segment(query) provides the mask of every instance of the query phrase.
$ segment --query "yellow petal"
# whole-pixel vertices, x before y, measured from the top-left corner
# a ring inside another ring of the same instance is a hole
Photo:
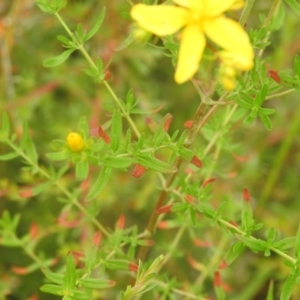
[[[184,26],[187,22],[189,14],[187,10],[183,8],[177,7],[170,5],[154,5],[150,6],[142,4],[138,4],[132,7],[131,16],[141,27],[150,32],[159,36],[165,36],[174,33]]]
[[[175,81],[180,84],[192,78],[197,71],[199,66],[200,61],[206,44],[205,38],[203,33],[198,26],[187,26],[184,30],[182,34],[182,38],[178,58],[178,64],[175,75]]]
[[[235,21],[232,20],[221,15],[220,17],[212,19],[206,20],[203,25],[204,32],[210,39],[222,48],[231,52],[239,53],[251,59],[254,57],[253,49],[248,36],[242,26]]]
[[[217,16],[221,14],[230,9],[240,9],[244,4],[244,2],[240,0],[204,0],[205,4],[205,11],[207,15],[212,16]]]
[[[205,6],[205,1],[203,0],[189,0],[190,4],[189,6],[192,11],[199,11],[199,12],[201,11],[202,12]]]
[[[174,3],[181,6],[189,8],[190,6],[190,1],[188,0],[173,0]]]

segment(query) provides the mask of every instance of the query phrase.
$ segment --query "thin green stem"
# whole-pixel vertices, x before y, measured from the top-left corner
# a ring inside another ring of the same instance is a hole
[[[277,98],[287,95],[296,91],[296,89],[292,88],[293,89],[286,90],[286,91],[275,94],[274,94],[267,96],[266,96],[265,100],[269,100],[275,98]]]
[[[123,115],[133,130],[136,136],[139,138],[141,134],[140,133],[123,104],[117,96],[107,81],[103,81],[104,85],[111,95],[116,104],[120,109]],[[74,41],[75,39],[77,49],[81,52],[91,67],[97,70],[97,67],[95,63],[88,53],[85,49],[83,45],[78,41],[76,37],[71,31],[63,20],[57,12],[55,15],[64,28],[71,37]]]
[[[245,25],[250,14],[252,9],[255,2],[255,0],[246,0],[245,6],[244,6],[239,22],[243,27]]]
[[[6,143],[21,157],[30,165],[34,167],[35,171],[36,170],[43,176],[50,181],[59,188],[59,189],[67,198],[71,200],[72,204],[78,208],[84,215],[89,216],[91,215],[65,187],[63,187],[59,181],[53,179],[50,174],[45,171],[45,170],[41,168],[28,157],[25,152],[24,152],[8,139],[6,139]],[[91,217],[91,220],[96,226],[105,236],[109,237],[111,234],[106,230],[102,224],[97,221],[94,217]]]

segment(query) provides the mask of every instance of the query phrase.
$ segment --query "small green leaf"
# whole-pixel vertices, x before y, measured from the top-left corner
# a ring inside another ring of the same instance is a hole
[[[131,44],[132,44],[135,39],[134,35],[135,34],[131,31],[126,39],[118,46],[114,48],[114,51],[120,51],[126,48]]]
[[[272,115],[275,111],[274,109],[268,108],[259,108],[259,113],[266,115]]]
[[[79,281],[82,287],[92,289],[104,289],[113,287],[115,285],[115,281],[103,279],[91,278],[83,278],[79,280]]]
[[[97,20],[93,27],[92,28],[86,35],[84,39],[84,42],[88,40],[94,36],[96,34],[100,27],[104,19],[105,15],[105,13],[106,9],[104,8],[103,8],[100,15]]]
[[[102,191],[110,180],[111,174],[112,169],[110,168],[103,167],[100,172],[95,182],[92,187],[87,196],[86,201],[90,201],[98,196]]]
[[[38,156],[35,146],[29,133],[28,127],[27,123],[24,123],[23,126],[23,132],[20,144],[22,148],[28,156],[31,159],[32,163],[37,164]]]
[[[264,125],[268,130],[272,130],[272,124],[270,119],[267,114],[266,116],[265,114],[259,113],[259,116]]]
[[[66,160],[70,158],[70,156],[69,152],[68,152],[64,150],[63,151],[50,153],[47,153],[46,156],[48,158],[51,160],[55,161],[59,161]]]
[[[149,169],[155,170],[155,171],[163,173],[173,173],[177,172],[177,168],[174,166],[168,164],[151,156],[138,156],[137,158],[137,162],[141,165]]]
[[[52,7],[50,3],[46,0],[38,0],[37,3],[38,6],[43,12],[53,14],[55,13],[55,11]]]
[[[5,161],[13,159],[19,156],[16,152],[10,152],[12,153],[4,154],[5,155],[0,155],[0,161]]]
[[[85,180],[87,178],[89,171],[89,163],[86,161],[78,161],[80,162],[76,163],[76,167],[75,172],[76,176],[76,180]]]
[[[122,117],[120,111],[117,109],[116,109],[113,114],[112,118],[111,129],[111,147],[113,151],[117,151],[119,148],[121,144],[122,138]]]
[[[274,300],[274,284],[273,280],[271,280],[269,286],[266,300]]]
[[[81,43],[83,43],[84,38],[84,34],[82,24],[79,24],[77,25],[76,34],[78,38],[78,41]]]
[[[113,156],[111,157],[107,157],[103,160],[103,164],[107,167],[113,168],[117,168],[121,169],[128,168],[132,163],[132,158],[126,157],[121,157]]]
[[[63,284],[63,277],[64,275],[62,274],[51,272],[44,270],[43,271],[43,272],[47,279],[56,284],[61,285]]]
[[[254,252],[264,252],[267,248],[267,244],[264,240],[258,239],[252,237],[248,237],[239,235],[237,235],[237,238],[241,241]]]
[[[46,284],[41,287],[40,288],[41,291],[47,293],[53,294],[58,296],[62,296],[64,293],[64,289],[60,286],[52,284]]]
[[[285,0],[285,1],[296,14],[300,15],[300,5],[298,1],[296,0]]]
[[[62,42],[64,46],[70,47],[74,47],[74,45],[72,41],[65,37],[61,35],[59,35],[58,34],[57,39]]]
[[[241,216],[242,224],[242,228],[245,230],[247,230],[252,227],[252,226],[254,222],[253,215],[253,211],[252,206],[250,201],[243,200],[242,205],[242,212]]]
[[[298,274],[297,270],[292,269],[287,279],[284,284],[280,297],[280,300],[289,300],[291,296],[294,286],[295,286],[298,275]]]
[[[244,245],[241,241],[239,241],[237,242],[229,248],[224,258],[224,260],[227,266],[228,266],[234,262],[241,254],[244,250],[245,246]]]
[[[294,247],[295,243],[295,237],[288,237],[281,240],[274,243],[273,242],[273,247],[279,250],[284,251],[285,251]]]
[[[246,125],[251,125],[255,119],[256,117],[251,114],[250,114],[244,119],[243,123]]]
[[[44,60],[43,64],[45,68],[55,67],[63,63],[76,49],[69,49],[63,52],[59,55],[55,57]]]
[[[69,253],[67,257],[66,270],[66,272],[63,278],[63,282],[64,288],[71,289],[74,287],[75,287],[76,281],[76,272],[74,258],[72,253]]]

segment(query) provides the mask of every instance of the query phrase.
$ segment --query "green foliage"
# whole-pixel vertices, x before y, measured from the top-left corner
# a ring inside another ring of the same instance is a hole
[[[4,264],[1,269],[0,298],[7,299],[106,299],[238,299],[249,300],[259,296],[266,300],[299,298],[300,270],[300,249],[298,165],[299,161],[297,134],[300,130],[298,94],[300,83],[300,63],[294,36],[290,29],[298,27],[299,2],[292,0],[264,2],[263,7],[248,0],[239,20],[249,33],[252,45],[256,51],[253,70],[236,74],[236,88],[227,92],[220,83],[220,63],[219,48],[209,40],[197,73],[191,83],[178,86],[173,82],[174,70],[178,62],[179,42],[184,32],[157,38],[132,23],[129,11],[133,1],[107,1],[107,12],[99,1],[37,0],[41,12],[27,7],[26,13],[15,3],[7,15],[12,21],[2,40],[4,56],[0,129],[0,252]],[[74,132],[83,147],[71,148],[67,135]],[[239,12],[228,12],[228,17],[237,19]],[[62,53],[44,60],[59,49]],[[158,4],[157,0],[144,2],[148,5]],[[244,185],[243,201],[239,200]]]

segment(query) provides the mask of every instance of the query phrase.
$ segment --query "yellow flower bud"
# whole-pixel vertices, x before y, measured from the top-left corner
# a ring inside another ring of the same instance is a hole
[[[75,132],[70,132],[72,133],[69,133],[66,139],[67,143],[68,146],[71,151],[76,152],[81,152],[79,151],[83,150],[84,146],[85,145],[83,140],[80,134],[79,134]]]

